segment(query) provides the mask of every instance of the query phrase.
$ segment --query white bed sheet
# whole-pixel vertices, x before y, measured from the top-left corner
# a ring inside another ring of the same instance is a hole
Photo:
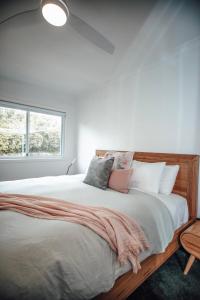
[[[33,178],[22,180],[8,181],[0,182],[0,193],[25,193],[29,194],[30,191],[32,195],[32,189],[33,185],[35,194],[39,193],[40,194],[47,194],[47,188],[50,183],[51,185],[51,193],[56,192],[55,197],[57,190],[56,181],[58,184],[58,189],[60,184],[66,182],[66,175],[62,176],[58,176],[42,177],[41,186],[38,185],[38,178]],[[171,215],[174,222],[174,225],[176,229],[187,222],[189,217],[187,201],[184,197],[173,193],[169,195],[152,193],[149,193],[157,198],[165,204],[170,212]],[[81,182],[84,178],[86,174],[76,174],[78,175],[67,176],[67,181],[74,183],[78,181]],[[129,191],[129,194],[134,193],[134,190],[140,190],[138,189],[133,189]],[[38,190],[35,187],[36,182]]]
[[[189,218],[187,199],[177,194],[171,193],[173,194],[168,195],[160,194],[154,195],[159,199],[166,205],[170,212],[173,219],[174,223],[176,229],[187,222]]]
[[[179,227],[187,222],[189,218],[188,206],[186,198],[183,197],[177,194],[172,193],[169,195],[167,195],[159,193],[160,194],[154,193],[150,193],[148,194],[152,195],[163,202],[170,212],[171,215],[173,220],[175,229],[179,228]],[[128,192],[131,194],[133,190],[136,190],[141,191],[138,189],[133,189]]]
[[[81,267],[80,261],[76,262],[77,258],[81,257],[80,253],[81,247],[75,243],[80,239],[73,239],[69,248],[67,243],[61,243],[61,241],[67,240],[71,233],[76,224],[69,224],[59,221],[53,224],[49,221],[45,220],[32,219],[14,212],[3,212],[1,215],[1,224],[0,228],[6,227],[9,233],[5,235],[3,230],[0,243],[5,262],[8,262],[9,266],[7,272],[11,282],[16,280],[22,282],[27,278],[26,274],[18,279],[13,275],[12,266],[12,259],[10,263],[9,251],[20,248],[20,253],[24,254],[24,243],[33,249],[33,256],[40,268],[41,278],[46,278],[43,271],[49,276],[54,276],[54,278],[62,278],[60,271],[56,269],[58,257],[62,262],[62,266],[68,270],[73,270],[70,278],[66,276],[65,280],[62,279],[62,283],[67,283],[69,279],[75,277],[73,294],[65,287],[66,292],[70,295],[65,299],[86,299],[91,298],[100,293],[109,290],[114,283],[115,279],[132,268],[129,262],[121,267],[115,256],[115,255],[105,241],[96,235],[90,239],[91,232],[82,228],[72,234],[84,235],[81,230],[88,235],[85,241],[87,244],[87,253],[81,261],[84,262]],[[6,193],[33,194],[54,197],[82,204],[103,206],[115,209],[122,212],[139,221],[149,239],[151,247],[140,254],[139,258],[141,262],[151,254],[163,252],[173,236],[174,229],[185,221],[185,209],[186,201],[180,197],[176,195],[167,196],[163,195],[150,195],[133,190],[128,194],[123,194],[109,189],[104,191],[82,183],[84,174],[69,176],[55,176],[3,182],[0,182],[0,193]],[[91,258],[94,252],[93,244],[96,243],[95,249],[100,245],[99,252],[95,252],[96,269],[101,269],[97,276],[101,276],[104,280],[100,280],[102,286],[99,286],[99,279],[97,280],[91,276],[92,272],[88,270],[94,267],[94,261],[91,265]],[[45,280],[46,284],[45,291],[50,291],[52,296],[46,299],[56,299],[56,293],[60,294],[58,289],[50,285]],[[82,283],[83,285],[80,293],[77,277],[83,272],[74,272],[79,269],[87,271],[87,275]],[[38,247],[38,240],[43,239],[43,231],[40,229],[44,227],[50,236],[49,240],[45,238],[42,244],[42,248]],[[46,253],[47,261],[42,258],[39,262],[37,253],[42,249],[48,249],[52,249]],[[20,269],[19,265],[21,261],[15,254],[11,256],[13,260],[17,259],[16,271]],[[36,232],[31,237],[31,244],[27,243],[31,231]],[[21,234],[27,234],[27,239],[21,239]],[[6,249],[7,241],[13,244]],[[30,293],[35,293],[35,289],[31,286]],[[56,243],[48,245],[49,241],[54,241],[56,238]],[[37,283],[44,287],[39,278]],[[35,274],[32,266],[29,271]],[[1,277],[5,279],[4,272]],[[56,259],[54,259],[54,253],[56,253]],[[73,266],[78,266],[78,268],[73,268]],[[17,293],[14,289],[12,293]],[[30,251],[26,252],[28,256]],[[51,262],[49,271],[49,262]],[[17,241],[14,237],[18,237]],[[18,227],[21,228],[18,232]],[[37,246],[32,247],[33,244]],[[102,262],[104,259],[104,266]]]

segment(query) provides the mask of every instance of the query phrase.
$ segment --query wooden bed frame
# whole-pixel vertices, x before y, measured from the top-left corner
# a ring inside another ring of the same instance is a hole
[[[117,279],[112,289],[105,293],[101,294],[94,299],[99,300],[124,300],[154,272],[172,255],[177,251],[180,246],[179,237],[182,231],[186,229],[189,225],[193,223],[196,218],[197,214],[198,183],[199,163],[199,156],[197,155],[158,153],[140,152],[135,152],[133,158],[140,161],[149,162],[159,162],[163,161],[170,165],[178,164],[180,167],[179,171],[173,191],[173,193],[179,194],[187,199],[189,214],[189,221],[178,229],[177,229],[171,242],[163,253],[152,255],[144,260],[141,264],[141,270],[135,275],[131,270]],[[103,156],[108,150],[96,150],[96,156]]]

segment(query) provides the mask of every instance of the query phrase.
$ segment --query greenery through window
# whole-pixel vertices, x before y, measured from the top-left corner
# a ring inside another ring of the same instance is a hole
[[[30,107],[18,104],[13,104],[9,102],[0,101],[0,158],[13,158],[34,157],[36,158],[49,157],[47,158],[61,156],[63,151],[63,131],[64,113],[56,112],[53,111]]]

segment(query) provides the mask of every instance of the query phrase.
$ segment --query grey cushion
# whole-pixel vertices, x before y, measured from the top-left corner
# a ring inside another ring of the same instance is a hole
[[[109,177],[112,170],[112,167],[114,162],[114,158],[102,158],[94,157],[91,162],[86,176],[83,182],[89,185],[95,186],[95,187],[103,189],[106,189],[108,184]]]

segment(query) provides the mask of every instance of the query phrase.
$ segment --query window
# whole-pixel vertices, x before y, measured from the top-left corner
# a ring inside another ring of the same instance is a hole
[[[58,157],[63,154],[64,138],[64,125],[65,113],[22,105],[4,101],[0,101],[0,158],[31,158],[29,157],[37,158],[49,158]]]

